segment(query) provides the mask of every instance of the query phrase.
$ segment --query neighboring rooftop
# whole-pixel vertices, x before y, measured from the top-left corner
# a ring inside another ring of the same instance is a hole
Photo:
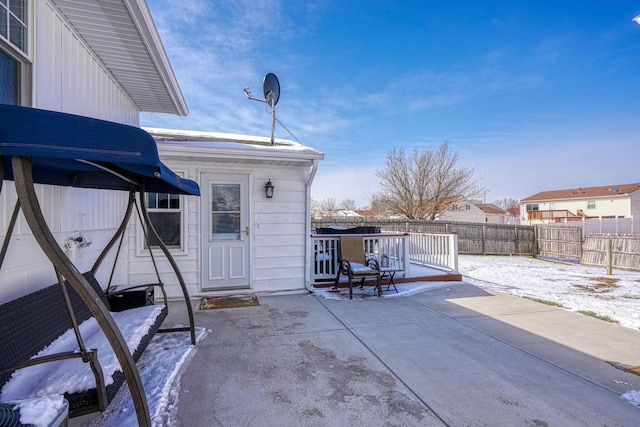
[[[488,214],[504,214],[508,213],[508,212],[492,204],[476,204],[477,207],[484,212]]]
[[[521,199],[521,202],[530,201],[550,200],[591,198],[619,196],[625,196],[640,190],[640,183],[635,183],[633,184],[624,184],[593,187],[585,187],[560,190],[545,191],[537,193],[526,198]]]

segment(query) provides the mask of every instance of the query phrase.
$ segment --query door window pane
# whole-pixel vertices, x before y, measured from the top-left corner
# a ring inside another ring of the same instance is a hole
[[[241,223],[240,218],[240,211],[241,207],[240,198],[240,184],[211,184],[211,240],[239,240]]]

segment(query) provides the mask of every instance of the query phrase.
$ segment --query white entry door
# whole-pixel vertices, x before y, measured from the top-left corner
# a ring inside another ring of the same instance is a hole
[[[202,245],[202,282],[201,287],[203,291],[245,288],[250,287],[250,264],[251,260],[250,249],[249,175],[233,173],[202,173],[202,180],[204,192],[203,196],[202,223],[203,228]]]

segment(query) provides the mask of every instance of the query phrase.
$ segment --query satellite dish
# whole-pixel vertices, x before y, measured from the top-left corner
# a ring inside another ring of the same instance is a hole
[[[245,96],[249,99],[256,101],[265,102],[271,109],[272,120],[271,135],[271,145],[275,144],[274,138],[275,126],[275,105],[278,103],[280,95],[280,85],[278,79],[274,73],[267,73],[263,80],[263,88],[265,99],[260,99],[253,97],[249,88],[245,86],[244,90]]]
[[[274,107],[278,103],[280,95],[280,86],[279,81],[276,75],[272,73],[267,73],[264,78],[263,83],[263,90],[266,102],[270,107]]]

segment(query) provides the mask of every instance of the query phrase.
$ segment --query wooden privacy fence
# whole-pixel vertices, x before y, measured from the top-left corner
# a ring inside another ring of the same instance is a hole
[[[458,237],[458,254],[487,255],[536,255],[536,247],[535,228],[531,226],[480,223],[395,219],[373,219],[358,217],[345,217],[341,218],[321,219],[312,220],[312,228],[334,226],[349,228],[360,226],[376,226],[387,232],[426,233],[456,233]]]
[[[538,248],[538,255],[545,257],[555,258],[563,260],[580,261],[582,253],[582,232],[581,227],[569,227],[550,225],[537,225],[536,229]]]
[[[350,228],[358,226],[376,226],[387,232],[441,233],[448,232],[458,234],[458,254],[487,255],[524,255],[539,256],[571,261],[593,266],[606,267],[609,259],[612,261],[610,267],[619,269],[640,270],[640,234],[589,234],[583,239],[582,227],[553,224],[530,226],[417,220],[352,218],[312,220],[312,227],[341,227]],[[606,253],[609,240],[611,244],[610,256]]]
[[[586,236],[582,251],[581,264],[604,267],[609,269],[613,268],[631,270],[636,270],[640,269],[640,234],[628,235],[593,234]]]

